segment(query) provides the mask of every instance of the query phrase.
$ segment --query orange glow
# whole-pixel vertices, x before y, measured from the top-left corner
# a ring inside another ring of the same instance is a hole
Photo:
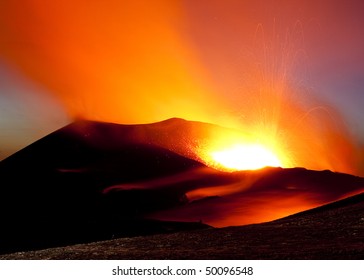
[[[276,134],[268,133],[264,133],[266,128],[258,126],[250,130],[250,133],[243,133],[238,130],[227,129],[223,130],[216,127],[210,129],[204,132],[200,131],[204,136],[198,136],[205,141],[199,141],[199,146],[194,147],[197,158],[208,166],[223,171],[251,170],[258,169],[269,166],[272,167],[294,167],[295,164],[287,147]]]
[[[256,144],[252,145],[239,145],[233,146],[223,150],[211,152],[212,159],[220,166],[229,170],[248,170],[259,169],[267,166],[276,167],[281,166],[280,160],[269,150],[261,145]]]
[[[95,1],[86,5],[80,1],[63,1],[59,4],[52,1],[24,0],[21,8],[13,1],[5,1],[0,10],[1,39],[0,50],[2,57],[57,97],[72,117],[128,124],[133,123],[149,123],[175,117],[211,123],[234,128],[249,135],[248,139],[230,138],[227,143],[224,135],[207,135],[205,141],[198,143],[192,148],[195,157],[210,166],[214,165],[210,152],[223,150],[238,143],[258,143],[274,153],[284,167],[302,166],[318,170],[324,169],[357,174],[355,156],[357,152],[338,112],[299,84],[304,76],[295,76],[295,65],[305,65],[304,39],[315,34],[305,34],[304,23],[295,11],[301,10],[289,4],[280,7],[285,13],[282,21],[269,19],[259,6],[248,8],[246,2],[234,1],[230,4],[222,2],[187,1],[183,4],[177,1],[158,0],[154,1],[111,1],[106,3]],[[302,9],[313,12],[318,9],[303,4]]]
[[[199,219],[208,224],[217,227],[234,226],[257,223],[266,222],[293,214],[316,207],[324,203],[317,199],[313,199],[314,195],[302,190],[299,192],[291,194],[287,191],[283,190],[274,190],[254,193],[254,189],[250,189],[251,193],[246,189],[238,188],[237,185],[232,185],[233,189],[231,194],[227,193],[226,189],[230,190],[230,186],[226,186],[219,188],[215,188],[216,193],[213,195],[223,195],[220,197],[212,197],[198,203],[192,203],[185,207],[155,213],[150,216],[159,219],[185,221],[194,221],[194,219]],[[206,196],[208,190],[201,189],[188,194],[189,199],[197,199],[202,198],[205,191]]]
[[[150,142],[203,163],[218,170],[254,169],[266,166],[299,167],[316,170],[330,170],[358,175],[357,149],[341,115],[324,100],[319,99],[314,86],[307,82],[310,71],[308,66],[319,61],[307,61],[311,54],[304,49],[310,43],[327,52],[318,39],[322,36],[312,22],[322,18],[324,24],[329,10],[325,5],[303,2],[301,6],[291,1],[283,1],[278,5],[264,1],[175,1],[165,0],[117,1],[59,1],[23,0],[21,5],[16,1],[3,1],[0,6],[0,55],[8,62],[45,88],[61,102],[71,117],[127,124],[151,123],[175,117],[194,121],[205,122],[235,129],[231,130],[209,126],[175,127],[174,134],[169,134],[170,128],[159,124],[150,125],[156,130],[140,129],[138,137],[147,138]],[[182,213],[163,213],[156,218],[190,220],[199,215],[204,222],[219,226],[265,221],[318,205],[309,192],[303,195],[299,192],[289,193],[295,189],[288,185],[277,193],[270,190],[249,196],[238,192],[250,188],[256,178],[250,178],[239,185],[224,184],[191,191],[187,195],[190,199],[224,195],[219,205],[207,200],[201,203],[199,208],[193,204]],[[177,176],[162,182],[153,180],[152,186],[178,182],[182,179]],[[327,37],[340,30],[334,16],[335,27]],[[195,175],[181,177],[195,180]],[[311,186],[301,186],[302,191]],[[340,44],[346,45],[345,39]]]
[[[24,0],[22,8],[9,0],[0,8],[0,37],[9,43],[0,45],[0,51],[4,56],[37,82],[48,88],[63,104],[71,117],[122,123],[145,123],[175,117],[197,120],[211,121],[212,112],[217,111],[220,104],[211,95],[213,91],[208,83],[204,71],[188,41],[184,39],[181,32],[183,20],[183,12],[178,2],[162,0],[150,1],[108,1],[107,3],[96,1],[86,4],[82,1],[64,1],[60,4],[52,1]]]

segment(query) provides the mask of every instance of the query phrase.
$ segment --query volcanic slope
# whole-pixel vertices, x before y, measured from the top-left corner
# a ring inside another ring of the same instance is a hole
[[[184,192],[165,189],[154,191],[125,191],[122,196],[118,196],[121,200],[115,201],[113,192],[103,193],[103,189],[118,184],[164,177],[206,167],[203,164],[179,155],[153,144],[145,143],[128,138],[129,132],[135,127],[86,121],[78,121],[50,134],[6,159],[0,162],[1,193],[0,198],[1,222],[2,229],[0,233],[0,252],[40,248],[111,238],[112,236],[139,235],[165,231],[165,228],[180,230],[185,229],[205,227],[201,224],[179,224],[175,223],[164,225],[156,220],[155,229],[152,220],[144,220],[141,215],[149,211],[171,207],[185,202]]]
[[[245,226],[198,230],[187,232],[139,237],[118,239],[100,242],[28,252],[21,252],[0,256],[0,259],[313,259],[355,259],[362,260],[364,256],[364,193],[326,205],[271,222]]]
[[[274,220],[268,213],[275,213],[275,219],[289,213],[296,213],[297,196],[302,201],[310,201],[303,208],[308,209],[310,205],[321,205],[358,192],[364,188],[364,178],[327,171],[315,171],[298,168],[287,169],[279,168],[268,168],[257,171],[223,172],[207,167],[197,160],[196,146],[229,130],[214,125],[175,119],[171,119],[159,123],[140,125],[124,125],[86,121],[77,121],[47,136],[0,162],[0,208],[1,212],[0,253],[32,250],[83,243],[120,237],[145,235],[203,228],[226,225],[239,225]],[[193,197],[195,191],[202,191],[203,195]]]

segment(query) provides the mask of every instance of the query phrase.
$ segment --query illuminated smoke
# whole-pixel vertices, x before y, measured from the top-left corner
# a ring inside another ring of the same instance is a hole
[[[5,59],[16,66],[35,81],[47,87],[63,104],[72,117],[123,123],[148,123],[174,117],[209,122],[240,129],[249,138],[243,138],[248,144],[265,146],[279,157],[284,167],[301,166],[312,169],[326,169],[357,174],[356,149],[338,112],[314,96],[314,90],[305,88],[303,81],[307,76],[297,72],[296,65],[308,63],[310,55],[305,53],[305,38],[317,37],[316,33],[306,33],[308,17],[312,15],[327,20],[325,5],[313,3],[293,4],[289,1],[282,1],[278,8],[264,2],[249,5],[240,1],[232,1],[228,4],[208,1],[191,1],[179,2],[162,0],[156,1],[111,1],[107,4],[96,1],[85,4],[80,1],[45,2],[40,0],[25,0],[20,7],[15,1],[5,1],[0,8],[1,39],[0,50]],[[208,152],[219,147],[215,144],[198,147],[198,152],[203,161],[208,163],[205,157]],[[215,140],[224,146],[224,136],[218,136]]]

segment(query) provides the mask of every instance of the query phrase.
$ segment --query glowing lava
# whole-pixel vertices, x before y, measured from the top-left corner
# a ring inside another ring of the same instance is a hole
[[[239,144],[223,150],[215,151],[211,153],[212,158],[218,165],[224,169],[231,170],[250,170],[259,169],[268,166],[275,167],[282,166],[281,162],[275,154],[267,148],[263,146],[258,144],[244,145]]]

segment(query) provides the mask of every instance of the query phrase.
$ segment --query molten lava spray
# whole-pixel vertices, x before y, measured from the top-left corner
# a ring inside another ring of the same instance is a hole
[[[236,128],[243,132],[240,138],[233,138],[228,135],[208,135],[210,140],[196,147],[202,161],[211,166],[221,165],[216,159],[216,152],[227,150],[234,146],[261,147],[278,160],[283,167],[302,166],[312,169],[327,169],[356,174],[355,148],[338,113],[324,102],[319,101],[299,82],[307,76],[298,74],[296,66],[304,63],[305,18],[316,14],[317,7],[302,3],[297,7],[289,1],[283,1],[279,11],[264,1],[249,5],[243,1],[232,1],[228,5],[222,2],[188,1],[183,2],[162,0],[152,1],[89,1],[61,1],[24,0],[20,6],[14,1],[2,1],[0,8],[0,51],[6,61],[15,65],[35,81],[47,87],[64,105],[72,117],[123,123],[147,123],[175,117],[208,122]]]

